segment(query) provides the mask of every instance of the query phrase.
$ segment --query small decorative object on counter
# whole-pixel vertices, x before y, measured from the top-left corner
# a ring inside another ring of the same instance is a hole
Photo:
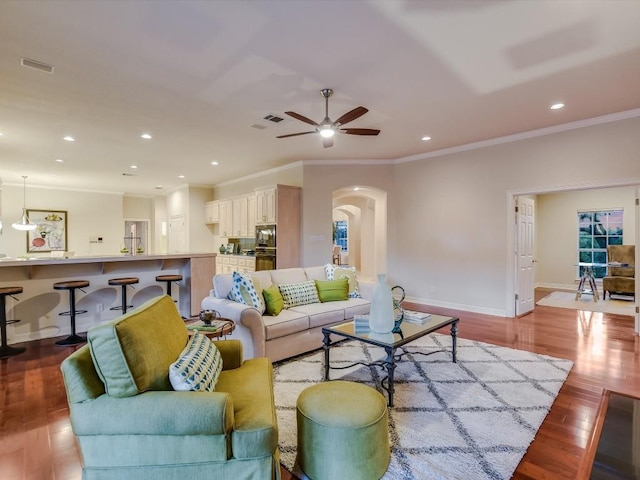
[[[214,310],[202,310],[199,314],[199,319],[203,322],[205,326],[210,326],[212,322],[216,319],[220,318],[220,315],[218,311]]]
[[[386,274],[378,274],[378,279],[373,291],[369,318],[370,330],[376,333],[389,333],[393,331],[395,324],[393,300],[391,289],[386,282]]]
[[[225,254],[226,250],[226,248],[224,244],[221,244],[220,248],[219,246],[219,251],[221,254]]]

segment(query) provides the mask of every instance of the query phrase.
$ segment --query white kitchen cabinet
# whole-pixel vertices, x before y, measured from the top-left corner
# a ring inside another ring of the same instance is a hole
[[[216,201],[210,201],[205,203],[205,223],[210,224],[219,223],[219,203],[216,199]]]
[[[247,236],[251,238],[255,238],[255,232],[257,213],[257,198],[256,194],[252,194],[247,196],[247,209],[248,213],[247,226]]]
[[[225,200],[219,200],[219,235],[222,237],[233,237],[233,202],[230,198]]]
[[[277,193],[276,188],[270,188],[256,191],[256,224],[271,224],[276,223],[277,214],[276,203],[276,197]]]
[[[235,271],[239,273],[251,273],[255,272],[255,257],[228,255],[221,255],[216,258],[216,274],[229,274]]]
[[[248,237],[248,196],[235,197],[232,202],[233,208],[233,236],[238,237]]]

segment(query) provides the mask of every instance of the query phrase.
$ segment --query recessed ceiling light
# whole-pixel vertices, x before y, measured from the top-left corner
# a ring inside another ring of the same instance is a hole
[[[220,165],[219,164],[217,161],[213,161],[212,160],[211,165],[216,166]]]
[[[178,178],[184,179],[186,177],[183,175],[178,175]]]
[[[136,169],[139,167],[136,165],[131,165],[130,168],[132,169]]]
[[[64,160],[60,159],[55,159],[55,162],[60,163],[64,163]]]
[[[141,138],[146,139],[151,139],[152,137],[151,135],[147,133],[143,133],[141,136]]]
[[[1,131],[0,134],[0,136],[3,136],[4,135]]]
[[[163,186],[162,185],[159,185],[155,186],[155,189],[163,189]]]
[[[423,136],[421,140],[423,141],[427,141],[431,140],[431,137],[429,136]]]
[[[71,136],[66,136],[62,138],[66,141],[73,142],[76,141],[74,140],[76,139]]]
[[[563,103],[557,103],[552,105],[551,105],[550,109],[555,110],[561,109],[566,105]]]
[[[360,187],[356,187],[355,186],[354,191],[359,191],[360,189]]]

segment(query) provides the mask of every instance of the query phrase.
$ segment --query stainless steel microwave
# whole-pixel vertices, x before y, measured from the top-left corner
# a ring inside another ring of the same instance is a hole
[[[274,248],[277,246],[276,241],[276,224],[270,225],[262,225],[256,226],[255,245],[256,248]]]

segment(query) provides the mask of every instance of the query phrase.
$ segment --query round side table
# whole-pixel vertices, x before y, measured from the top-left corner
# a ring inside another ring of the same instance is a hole
[[[235,323],[233,320],[224,318],[218,318],[213,321],[211,326],[206,326],[200,319],[190,320],[186,322],[188,332],[190,336],[196,331],[212,339],[219,339],[231,334],[235,329]]]

